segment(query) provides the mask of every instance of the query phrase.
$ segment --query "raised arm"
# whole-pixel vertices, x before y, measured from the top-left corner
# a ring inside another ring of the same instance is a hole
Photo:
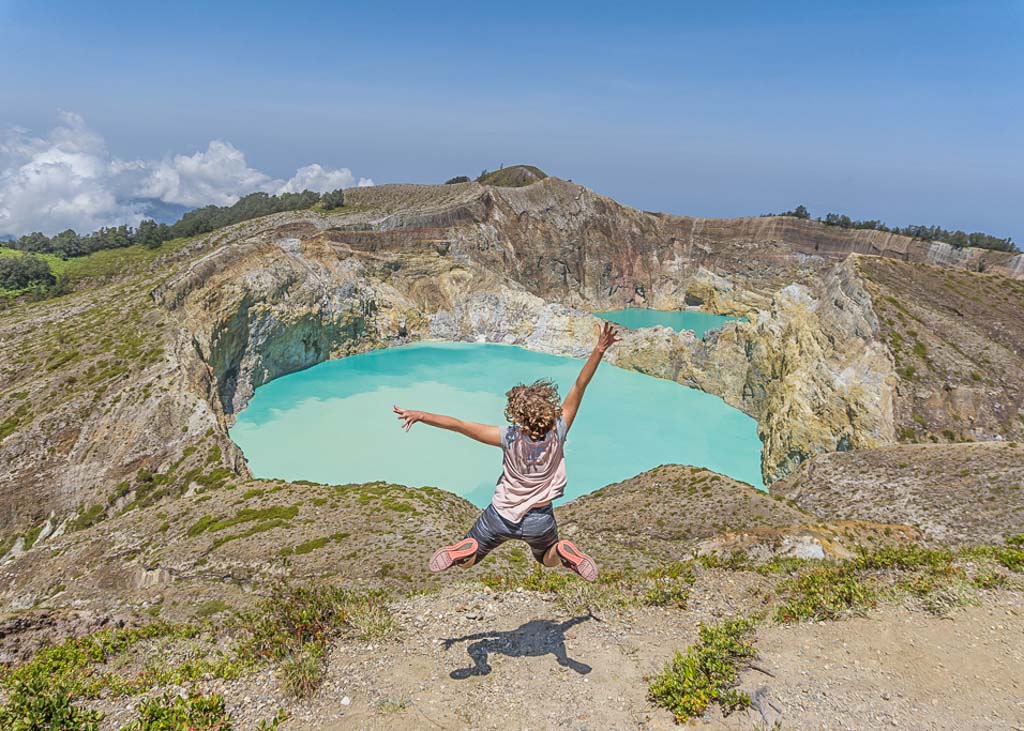
[[[408,410],[394,406],[393,410],[397,414],[403,428],[408,432],[413,424],[420,422],[436,427],[456,432],[480,442],[493,446],[501,446],[499,427],[466,421],[443,415],[420,411]]]
[[[606,351],[615,343],[621,340],[611,322],[604,322],[600,329],[598,341],[562,404],[562,416],[566,424],[567,428],[571,426],[576,415],[586,388],[593,376]]]

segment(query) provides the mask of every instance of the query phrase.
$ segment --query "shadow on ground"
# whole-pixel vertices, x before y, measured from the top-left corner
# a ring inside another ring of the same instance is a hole
[[[591,613],[559,623],[548,620],[532,620],[513,630],[503,631],[482,632],[455,638],[443,639],[445,650],[461,642],[471,642],[466,650],[474,664],[470,667],[456,669],[450,673],[450,677],[457,680],[490,674],[492,668],[488,661],[491,654],[496,653],[512,657],[537,657],[549,654],[554,655],[559,665],[570,668],[581,675],[591,672],[591,667],[568,656],[565,644],[565,632],[573,626],[595,618]]]

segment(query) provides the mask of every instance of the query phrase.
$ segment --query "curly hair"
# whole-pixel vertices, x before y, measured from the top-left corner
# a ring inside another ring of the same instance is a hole
[[[511,423],[522,427],[534,441],[542,439],[555,425],[560,413],[561,403],[556,384],[547,378],[536,381],[530,385],[518,384],[506,393],[508,399],[505,414],[506,419]]]

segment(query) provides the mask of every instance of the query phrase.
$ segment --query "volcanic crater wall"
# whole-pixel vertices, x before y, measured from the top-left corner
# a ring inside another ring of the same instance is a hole
[[[466,184],[447,186],[387,186],[353,191],[344,210],[334,213],[296,212],[254,221],[245,236],[192,264],[153,295],[181,314],[197,350],[213,371],[221,409],[229,416],[244,407],[256,387],[276,377],[334,357],[426,338],[509,343],[559,355],[583,356],[589,349],[597,322],[588,311],[627,305],[675,308],[698,302],[711,311],[748,317],[700,340],[662,327],[629,334],[610,356],[615,364],[705,390],[758,419],[763,446],[763,471],[766,484],[788,473],[812,454],[888,445],[897,440],[893,414],[899,380],[856,254],[863,251],[916,263],[938,258],[946,265],[1018,271],[1019,257],[998,252],[950,252],[939,246],[879,232],[847,232],[791,218],[699,219],[652,214],[631,209],[569,182],[548,179],[529,187],[509,189]]]
[[[245,242],[215,250],[153,294],[180,314],[196,350],[212,370],[221,410],[229,417],[244,407],[256,387],[278,376],[333,358],[425,338],[508,343],[558,355],[583,356],[590,350],[597,321],[587,310],[610,303],[610,293],[673,307],[693,296],[717,309],[753,313],[750,321],[730,323],[702,340],[664,327],[629,333],[610,355],[612,363],[714,393],[759,420],[766,483],[788,472],[809,454],[892,443],[892,364],[875,341],[878,328],[852,259],[835,267],[819,289],[793,284],[772,296],[749,290],[674,253],[670,257],[650,243],[660,232],[637,211],[616,220],[602,198],[584,215],[562,200],[542,208],[527,195],[485,207],[491,219],[446,230],[434,225],[409,230],[403,239],[393,228],[376,236],[365,228],[353,233],[342,226],[271,225]],[[614,247],[617,227],[632,231],[621,257],[610,262],[602,254]],[[515,220],[510,229],[498,229],[494,222]],[[424,214],[416,223],[440,223]],[[553,222],[541,213],[557,208]],[[753,302],[769,301],[760,311]]]
[[[589,311],[631,305],[671,308],[698,303],[713,312],[746,316],[703,338],[658,327],[628,334],[610,355],[612,363],[714,393],[759,420],[764,480],[769,484],[814,454],[887,445],[899,440],[1022,439],[1024,425],[1019,328],[1024,302],[1022,256],[962,249],[876,232],[848,232],[793,218],[706,219],[669,216],[633,210],[567,181],[549,179],[514,190],[468,184],[445,186],[384,186],[348,191],[345,207],[335,212],[299,211],[263,217],[169,248],[149,265],[53,301],[20,307],[0,324],[5,406],[16,409],[17,428],[0,442],[0,534],[39,525],[52,510],[60,521],[97,506],[112,515],[148,489],[153,496],[171,488],[149,479],[157,473],[184,492],[192,488],[189,475],[227,467],[245,475],[244,460],[226,434],[232,420],[260,384],[327,359],[427,338],[510,343],[553,354],[581,356],[590,350],[597,322]]]

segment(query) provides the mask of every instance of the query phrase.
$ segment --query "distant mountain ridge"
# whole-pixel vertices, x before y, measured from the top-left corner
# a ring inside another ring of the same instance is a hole
[[[141,207],[140,212],[144,218],[153,220],[158,224],[165,224],[170,225],[176,222],[185,214],[195,209],[195,206],[187,206],[180,204],[166,202],[156,198],[134,198],[126,201],[128,205]]]

